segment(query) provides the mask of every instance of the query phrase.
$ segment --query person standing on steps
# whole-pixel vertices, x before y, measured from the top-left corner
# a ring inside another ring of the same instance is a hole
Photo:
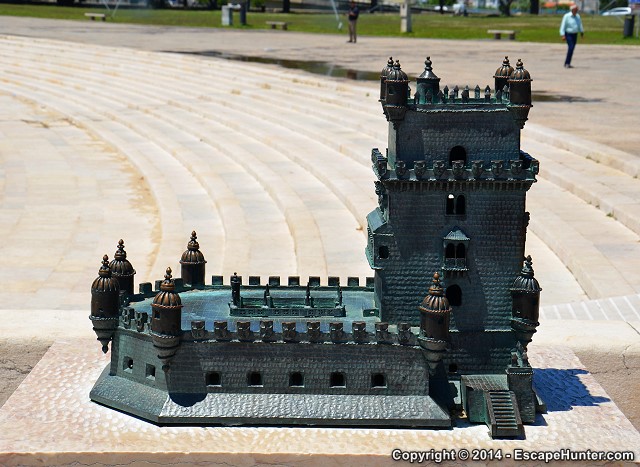
[[[573,68],[571,64],[572,57],[575,46],[576,46],[578,33],[583,37],[584,35],[584,30],[580,16],[578,13],[578,5],[572,4],[569,12],[565,14],[562,20],[560,28],[561,39],[566,41],[568,48],[564,66],[566,68]]]
[[[359,14],[359,9],[355,2],[356,1],[351,0],[348,13],[349,33],[349,43],[356,43],[357,39],[356,34],[356,30],[357,22]]]

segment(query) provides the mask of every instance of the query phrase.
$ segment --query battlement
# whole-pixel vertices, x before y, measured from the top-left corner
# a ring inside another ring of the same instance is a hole
[[[488,106],[505,109],[507,105],[511,104],[509,87],[506,85],[501,89],[492,90],[488,84],[482,90],[478,84],[472,91],[467,84],[461,91],[457,85],[450,89],[447,85],[437,93],[433,93],[430,89],[426,91],[418,90],[414,96],[408,98],[407,105],[412,106],[417,110],[423,109],[427,109],[433,106],[438,106],[444,108],[448,106],[452,106],[452,110],[458,111],[462,110],[459,106],[481,106],[485,108]]]
[[[433,160],[430,165],[424,160],[414,161],[412,168],[408,168],[405,161],[396,159],[394,163],[390,164],[388,158],[382,155],[378,148],[373,148],[371,155],[374,171],[380,180],[391,181],[450,181],[465,181],[469,182],[486,181],[503,181],[507,182],[524,181],[536,182],[535,177],[539,172],[539,162],[524,151],[520,151],[520,158],[516,160],[493,160],[489,163],[482,160],[474,160],[467,164],[459,160],[452,161],[451,167],[447,167],[447,163],[443,160]]]
[[[396,327],[384,322],[374,323],[374,329],[367,329],[367,323],[363,321],[355,321],[351,323],[351,332],[345,331],[343,322],[329,322],[328,324],[313,320],[307,321],[284,321],[277,323],[270,319],[263,319],[258,321],[213,321],[213,328],[207,329],[205,320],[192,320],[190,331],[184,331],[180,339],[184,341],[292,343],[313,344],[371,344],[413,346],[418,345],[417,340],[418,328],[413,328],[407,323],[399,323]],[[150,334],[149,313],[137,311],[127,306],[122,312],[120,319],[120,328],[146,334]]]

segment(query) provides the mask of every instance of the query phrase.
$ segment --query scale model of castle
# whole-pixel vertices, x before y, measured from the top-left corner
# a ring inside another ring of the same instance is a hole
[[[538,324],[540,286],[534,277],[530,257],[524,258],[528,217],[524,199],[538,172],[538,162],[520,149],[520,134],[531,106],[531,77],[519,60],[514,70],[506,58],[495,74],[495,89],[442,89],[427,57],[425,70],[417,79],[416,93],[410,97],[409,80],[397,61],[389,60],[381,75],[380,102],[390,127],[386,154],[374,148],[371,155],[379,204],[368,216],[366,257],[375,274],[363,284],[351,276],[345,285],[335,276],[322,285],[319,277],[289,277],[285,285],[275,276],[262,285],[260,277],[233,275],[227,285],[219,275],[205,286],[205,261],[194,231],[181,260],[181,278],[173,279],[169,268],[163,281],[139,284],[139,293],[134,293],[133,270],[120,239],[113,262],[106,257],[92,288],[91,321],[105,353],[111,341],[111,361],[91,391],[91,400],[160,424],[391,426],[447,428],[461,408],[471,422],[487,422],[492,437],[524,437],[523,423],[534,423],[536,411],[544,408],[533,390],[533,372],[525,352]]]

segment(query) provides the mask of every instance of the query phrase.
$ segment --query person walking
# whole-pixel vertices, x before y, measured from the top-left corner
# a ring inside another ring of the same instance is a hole
[[[566,41],[568,48],[564,66],[566,68],[574,68],[571,64],[572,57],[577,41],[578,32],[583,38],[584,34],[584,30],[580,16],[578,13],[579,7],[573,3],[570,8],[570,12],[566,13],[563,17],[560,28],[560,33],[562,40]]]
[[[349,43],[356,43],[357,39],[356,34],[356,30],[357,22],[359,14],[359,9],[355,2],[356,1],[351,1],[348,13],[349,33]]]

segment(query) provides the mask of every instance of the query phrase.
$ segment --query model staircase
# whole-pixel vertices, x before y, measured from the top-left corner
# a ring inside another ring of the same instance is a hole
[[[485,399],[488,413],[487,424],[490,429],[490,433],[492,438],[524,437],[524,430],[517,404],[517,400],[515,395],[512,391],[504,390],[485,391]]]

